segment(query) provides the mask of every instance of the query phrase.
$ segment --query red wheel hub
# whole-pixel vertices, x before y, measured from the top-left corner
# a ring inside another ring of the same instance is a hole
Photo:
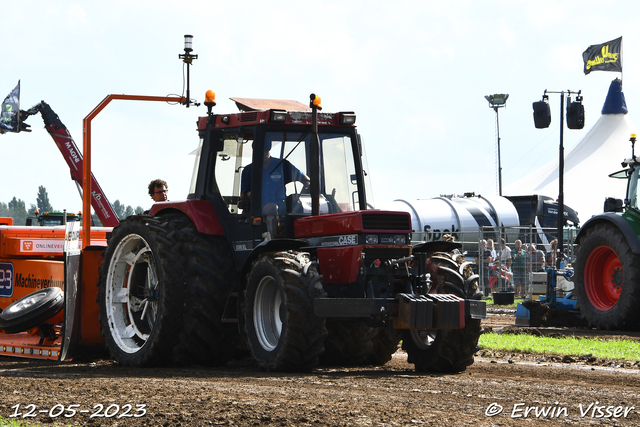
[[[623,274],[622,265],[618,256],[609,246],[597,246],[589,255],[585,264],[584,281],[585,289],[588,299],[595,308],[604,311],[611,309],[617,302],[621,294],[623,283]]]

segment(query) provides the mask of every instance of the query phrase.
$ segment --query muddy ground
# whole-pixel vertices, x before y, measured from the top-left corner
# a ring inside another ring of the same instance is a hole
[[[640,366],[635,362],[610,361],[591,358],[575,359],[561,355],[539,356],[481,351],[476,354],[476,363],[462,373],[451,375],[416,374],[402,351],[398,351],[391,362],[382,367],[342,368],[319,368],[308,374],[286,374],[263,372],[246,362],[233,364],[225,368],[138,369],[124,368],[106,358],[80,363],[58,363],[0,358],[0,416],[46,425],[127,426],[406,426],[424,425],[447,426],[640,425]],[[496,330],[514,327],[513,312],[493,310],[482,326]],[[590,335],[593,331],[556,328],[535,328],[534,333]],[[604,336],[615,339],[615,332]],[[629,339],[640,339],[632,334]]]

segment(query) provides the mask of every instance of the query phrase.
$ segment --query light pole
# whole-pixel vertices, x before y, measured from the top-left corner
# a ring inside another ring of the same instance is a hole
[[[564,182],[564,146],[563,142],[564,128],[564,117],[563,112],[565,108],[565,95],[567,95],[567,108],[566,112],[567,126],[570,129],[582,129],[584,126],[584,107],[582,104],[581,90],[577,92],[569,90],[565,91],[551,91],[545,90],[541,101],[533,103],[535,127],[540,129],[549,127],[551,120],[550,108],[548,104],[548,93],[560,95],[560,131],[559,154],[558,170],[559,176],[558,212],[557,219],[557,238],[558,242],[557,247],[559,251],[555,268],[560,268],[564,255]],[[571,95],[576,95],[576,101],[571,102]]]
[[[499,196],[502,196],[502,171],[501,164],[500,143],[499,124],[499,120],[498,109],[506,106],[506,102],[509,96],[508,94],[494,94],[485,96],[485,98],[489,103],[490,108],[494,109],[496,113],[497,140],[498,173],[499,191]]]

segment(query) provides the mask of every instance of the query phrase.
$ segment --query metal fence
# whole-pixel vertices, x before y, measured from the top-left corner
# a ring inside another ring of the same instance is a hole
[[[557,251],[551,247],[557,242],[557,228],[543,228],[531,226],[532,227],[503,227],[499,229],[494,227],[481,227],[478,242],[462,242],[464,247],[469,248],[473,245],[478,249],[474,252],[468,250],[465,255],[468,259],[476,262],[477,273],[480,277],[480,288],[486,297],[490,296],[492,292],[514,292],[516,297],[522,297],[530,299],[537,299],[537,295],[544,294],[546,290],[547,275],[546,270],[556,264]],[[569,267],[575,258],[574,241],[578,230],[574,227],[566,227],[563,233],[565,266]],[[573,284],[563,279],[558,281],[557,295],[561,296],[573,290]],[[501,240],[505,241],[504,247]]]

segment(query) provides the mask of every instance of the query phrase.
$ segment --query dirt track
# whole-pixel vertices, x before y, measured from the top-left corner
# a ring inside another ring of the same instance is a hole
[[[236,363],[224,369],[199,368],[171,369],[124,369],[108,359],[84,363],[53,363],[15,359],[0,359],[1,402],[0,415],[8,418],[16,412],[35,415],[27,419],[43,424],[56,422],[92,426],[206,426],[214,425],[265,426],[388,426],[429,425],[468,426],[518,425],[640,425],[640,369],[636,366],[621,367],[604,361],[570,360],[559,358],[479,352],[475,364],[462,373],[454,375],[426,375],[413,373],[413,366],[406,363],[406,355],[398,351],[391,362],[381,368],[317,369],[308,375],[261,372],[249,363]],[[497,328],[502,323],[492,315],[486,323]],[[90,418],[100,407],[104,406],[97,416]],[[48,414],[62,414],[51,419]]]

